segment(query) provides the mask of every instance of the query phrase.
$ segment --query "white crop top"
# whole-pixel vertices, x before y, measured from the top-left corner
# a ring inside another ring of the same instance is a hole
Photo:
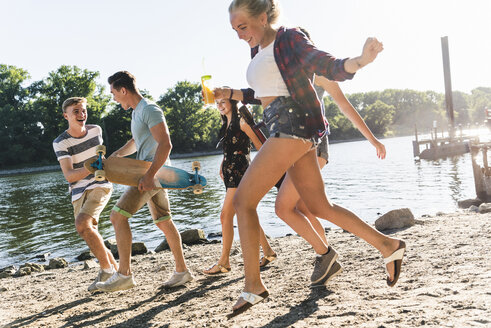
[[[290,94],[280,72],[274,57],[274,42],[272,42],[263,49],[259,48],[259,51],[251,61],[247,70],[247,79],[248,83],[255,93],[255,98],[274,96],[290,96]]]

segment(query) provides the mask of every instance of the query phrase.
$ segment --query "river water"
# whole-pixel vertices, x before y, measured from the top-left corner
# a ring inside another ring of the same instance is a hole
[[[330,145],[330,162],[322,171],[327,195],[335,202],[357,213],[363,220],[372,223],[382,214],[393,209],[409,207],[416,217],[426,214],[432,215],[439,211],[446,212],[454,211],[458,200],[475,197],[475,193],[470,154],[433,161],[414,161],[412,151],[412,137],[383,139],[387,152],[387,158],[382,161],[376,157],[375,149],[366,141],[339,143]],[[0,177],[0,268],[12,264],[21,264],[32,259],[36,254],[51,253],[51,257],[62,256],[71,261],[88,247],[75,231],[72,207],[69,200],[68,189],[62,173],[54,172]],[[172,165],[189,171],[193,160],[201,161],[202,174],[207,178],[209,185],[201,195],[195,195],[190,191],[173,190],[169,191],[174,220],[180,231],[190,228],[202,228],[206,234],[221,231],[219,216],[225,189],[218,173],[222,157],[217,155],[193,158],[172,160]],[[152,222],[146,206],[130,220],[134,241],[142,241],[153,250],[163,239],[163,235]],[[258,211],[265,232],[272,237],[282,236],[293,231],[275,216],[274,210],[275,188],[260,203]],[[113,197],[101,216],[99,228],[104,239],[114,238],[114,231],[108,219],[110,210],[124,190],[123,186],[115,185]],[[331,226],[326,220],[325,227]]]

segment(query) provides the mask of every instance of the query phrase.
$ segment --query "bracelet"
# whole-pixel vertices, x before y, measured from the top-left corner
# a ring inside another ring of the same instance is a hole
[[[233,93],[233,89],[230,89],[231,93],[230,92],[229,100],[232,100]]]

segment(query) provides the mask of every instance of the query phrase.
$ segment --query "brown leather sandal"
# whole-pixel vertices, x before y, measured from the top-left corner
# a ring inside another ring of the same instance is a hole
[[[231,267],[227,268],[217,263],[205,270],[203,270],[203,273],[209,275],[213,275],[225,273],[229,273],[231,271]],[[211,271],[215,268],[218,268],[218,271]]]
[[[275,255],[268,256],[264,255],[263,258],[262,256],[259,263],[261,268],[265,267],[270,263],[277,259],[277,254],[273,254]]]

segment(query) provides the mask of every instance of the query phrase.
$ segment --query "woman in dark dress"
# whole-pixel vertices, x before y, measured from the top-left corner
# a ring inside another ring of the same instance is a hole
[[[222,251],[219,261],[203,272],[206,274],[213,274],[226,273],[231,270],[229,258],[234,235],[233,224],[233,220],[235,212],[232,202],[234,196],[237,188],[242,178],[250,163],[251,140],[256,148],[260,148],[262,144],[250,127],[239,115],[237,105],[237,101],[226,99],[217,99],[217,106],[220,112],[223,124],[219,134],[223,147],[224,157],[220,167],[220,175],[224,182],[226,189],[226,193],[220,217],[222,228]],[[264,255],[260,261],[260,265],[264,266],[275,259],[276,255],[270,246],[266,238],[262,229],[261,230],[260,242]]]

